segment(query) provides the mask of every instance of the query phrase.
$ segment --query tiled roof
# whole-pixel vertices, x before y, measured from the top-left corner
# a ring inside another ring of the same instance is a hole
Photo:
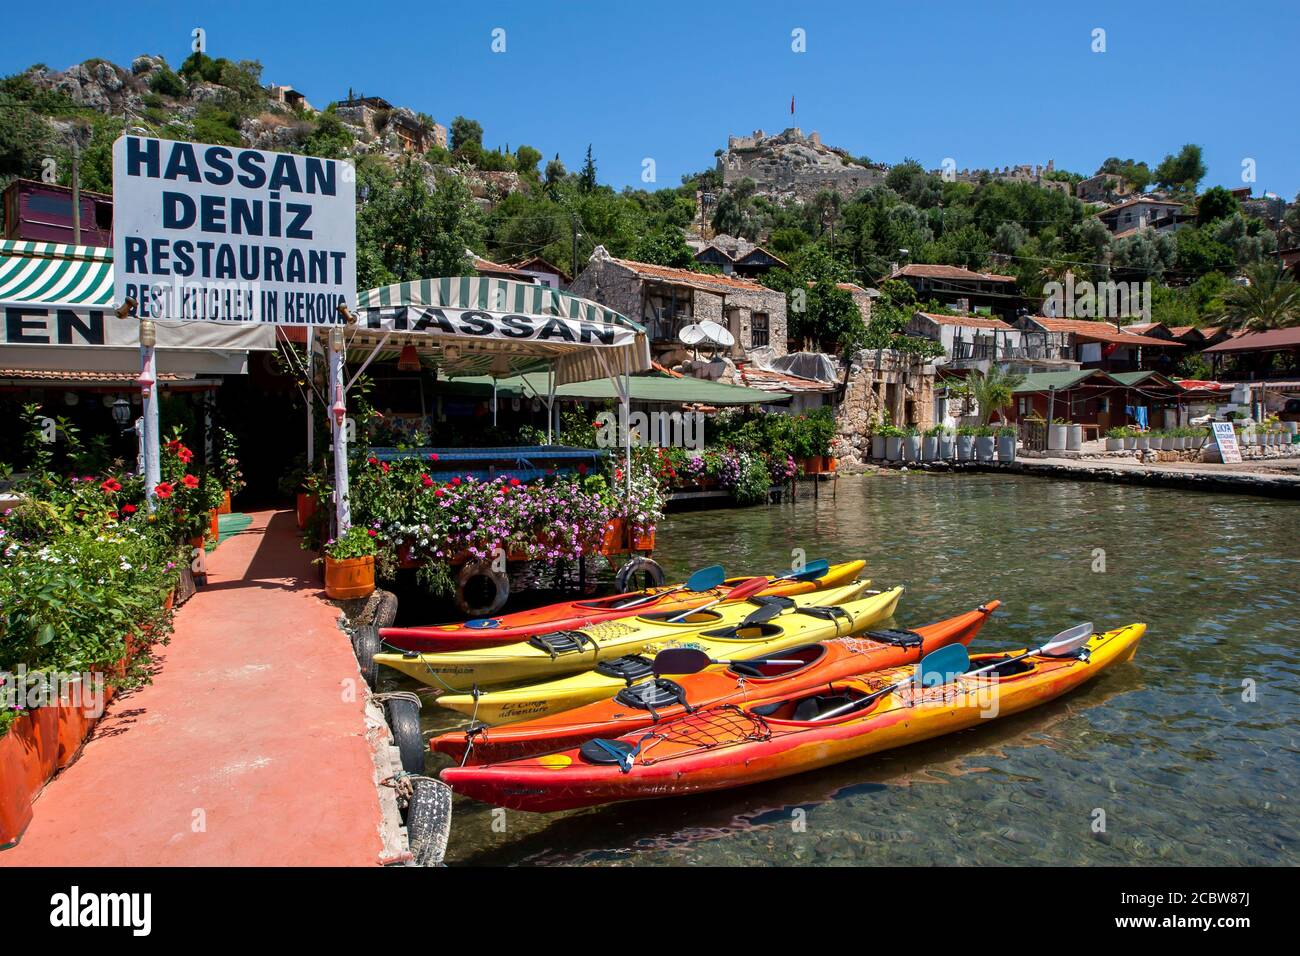
[[[1158,322],[1147,322],[1143,323],[1138,323],[1125,326],[1123,330],[1137,334],[1144,334],[1158,328],[1162,327],[1162,323]]]
[[[526,280],[531,281],[533,277],[532,275],[512,266],[496,263],[474,255],[473,266],[478,273],[488,273],[513,276]]]
[[[935,314],[921,311],[916,313],[939,324],[973,328],[979,328],[1005,330],[1013,330],[1013,326],[999,319],[980,316]]]
[[[1135,205],[1146,204],[1183,207],[1184,203],[1173,200],[1165,200],[1142,196],[1124,201],[1099,212],[1098,217],[1104,218]]]
[[[1291,327],[1239,335],[1206,349],[1205,353],[1223,353],[1227,352],[1283,350],[1291,348],[1300,348],[1300,327]]]
[[[662,266],[630,260],[611,258],[612,261],[630,270],[642,278],[663,280],[721,294],[731,291],[762,292],[781,294],[757,283],[726,275],[699,273],[688,270]]]
[[[1105,322],[1082,319],[1062,319],[1043,316],[1032,316],[1030,320],[1049,332],[1073,333],[1080,339],[1124,345],[1141,346],[1180,347],[1182,343],[1120,331]]]
[[[979,273],[957,266],[934,264],[910,264],[900,268],[889,277],[896,278],[907,276],[916,277],[956,279],[982,281],[1015,282],[1015,277],[989,273]]]

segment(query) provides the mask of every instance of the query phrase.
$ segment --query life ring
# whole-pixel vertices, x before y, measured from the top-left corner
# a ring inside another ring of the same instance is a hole
[[[479,618],[492,616],[505,605],[510,593],[509,579],[504,573],[494,569],[491,562],[485,560],[466,563],[458,573],[455,600],[458,607],[467,617]]]
[[[652,559],[644,556],[634,556],[616,574],[615,587],[618,594],[653,587],[660,587],[665,584],[666,576],[660,565]]]

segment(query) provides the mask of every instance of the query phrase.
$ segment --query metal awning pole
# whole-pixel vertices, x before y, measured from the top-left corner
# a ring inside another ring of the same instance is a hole
[[[497,425],[498,384],[496,378],[493,376],[492,385],[492,423],[495,428]]]
[[[344,378],[345,348],[343,327],[335,325],[329,332],[329,385],[333,403],[331,407],[331,425],[335,479],[335,519],[337,536],[344,534],[350,527],[350,505],[348,497],[348,470],[345,421],[346,411]]]
[[[314,327],[309,327],[307,331],[307,360],[306,364],[307,380],[307,400],[306,445],[307,471],[314,469],[315,452],[314,397]]]
[[[631,439],[630,416],[630,358],[624,349],[624,368],[622,394],[622,403],[625,426],[625,468],[624,468],[627,499],[630,509],[631,499]]]
[[[554,363],[551,363],[548,372],[548,390],[546,402],[547,418],[547,445],[553,444],[554,401],[555,401],[556,380]]]
[[[160,433],[156,363],[156,329],[152,319],[141,319],[139,333],[142,372],[138,381],[142,395],[143,451],[145,483],[148,511],[155,511],[157,506],[157,487],[161,481],[160,464]]]

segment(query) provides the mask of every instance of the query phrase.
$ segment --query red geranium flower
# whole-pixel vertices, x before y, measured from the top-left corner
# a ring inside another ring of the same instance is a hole
[[[377,537],[377,532],[373,529],[368,529],[367,533],[371,537]]]
[[[446,492],[441,488],[439,488],[434,491],[435,497],[441,498],[445,496]]]
[[[587,475],[588,467],[586,463],[578,463],[577,470],[580,475]]]
[[[110,477],[100,484],[100,488],[106,493],[115,493],[121,490],[121,484],[115,479]]]
[[[430,453],[428,457],[430,461],[437,461],[439,456],[435,453]]]
[[[378,459],[374,457],[371,457],[367,459],[368,464],[373,465],[378,464]]]
[[[432,486],[434,483],[432,478],[426,473],[421,476],[422,485],[427,488]]]
[[[512,477],[509,482],[511,487],[519,487],[521,483],[519,479]]]
[[[125,504],[127,505],[122,506],[121,511],[128,515],[132,514],[136,512],[136,506],[129,504]]]
[[[382,472],[387,473],[390,469],[389,463],[383,462],[385,463],[381,463],[381,468]]]
[[[453,477],[451,480],[451,484],[454,486],[459,486],[461,483],[461,477]]]
[[[167,482],[161,482],[154,489],[155,493],[159,498],[166,499],[170,497],[174,490],[172,485]]]
[[[200,482],[198,478],[189,474],[187,474],[183,477],[182,482],[186,488],[192,489],[198,487]]]

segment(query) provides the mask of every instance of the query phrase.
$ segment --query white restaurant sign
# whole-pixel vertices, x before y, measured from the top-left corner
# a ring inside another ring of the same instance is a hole
[[[187,143],[127,135],[114,143],[114,294],[117,302],[135,298],[140,318],[290,325],[328,325],[341,323],[336,306],[355,304],[355,175],[352,165],[338,160],[224,146]]]
[[[1242,463],[1240,448],[1232,422],[1223,422],[1217,421],[1212,423],[1213,434],[1221,456],[1221,463]]]

